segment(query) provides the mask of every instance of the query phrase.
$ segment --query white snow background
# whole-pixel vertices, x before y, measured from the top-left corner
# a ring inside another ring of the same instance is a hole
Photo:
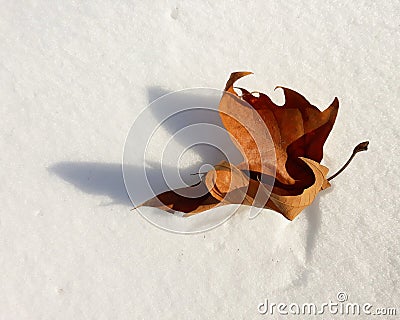
[[[0,140],[1,159],[0,182],[1,207],[0,222],[0,319],[242,319],[305,318],[301,316],[260,315],[256,307],[265,299],[277,303],[322,303],[335,300],[339,291],[347,292],[350,302],[371,303],[374,307],[398,307],[400,299],[399,164],[399,51],[400,5],[398,1],[245,1],[1,1],[0,40],[1,113]],[[133,120],[147,104],[165,93],[191,87],[223,88],[230,72],[251,70],[256,74],[240,81],[243,87],[268,93],[276,103],[283,103],[282,91],[272,91],[278,85],[290,87],[303,94],[311,103],[325,109],[336,95],[340,102],[339,116],[325,146],[324,162],[333,174],[346,161],[356,143],[370,139],[370,150],[358,155],[348,169],[333,181],[333,187],[323,193],[291,223],[268,209],[251,221],[245,208],[220,227],[203,234],[186,236],[163,231],[150,224],[133,211],[125,190],[121,172],[121,161],[124,142]],[[318,318],[338,318],[329,314]]]

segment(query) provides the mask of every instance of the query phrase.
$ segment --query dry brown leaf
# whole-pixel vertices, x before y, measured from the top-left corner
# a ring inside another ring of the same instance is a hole
[[[323,154],[323,146],[334,124],[339,106],[337,97],[326,110],[322,112],[310,103],[300,94],[290,89],[281,87],[286,98],[283,106],[276,105],[264,94],[254,95],[242,88],[240,97],[234,90],[234,83],[242,77],[251,74],[251,72],[237,72],[231,74],[220,102],[219,111],[224,126],[231,135],[233,141],[245,157],[246,162],[236,166],[225,161],[221,162],[206,174],[204,179],[196,186],[165,192],[141,205],[155,207],[170,212],[182,211],[188,216],[226,204],[242,204],[271,209],[280,213],[288,219],[293,220],[303,209],[311,204],[319,192],[330,186],[329,180],[337,175],[346,167],[357,152],[367,150],[368,142],[361,143],[354,150],[350,159],[338,173],[327,180],[328,168],[320,164]],[[273,186],[261,182],[261,176],[276,176]]]

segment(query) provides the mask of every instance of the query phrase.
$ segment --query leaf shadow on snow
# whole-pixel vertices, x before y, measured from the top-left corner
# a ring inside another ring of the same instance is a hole
[[[308,222],[306,241],[306,262],[311,261],[316,243],[317,236],[321,226],[321,218],[320,201],[320,197],[318,194],[314,201],[305,211],[306,218]]]
[[[122,165],[115,163],[82,162],[71,162],[65,161],[63,162],[59,162],[51,166],[48,171],[55,174],[64,180],[70,183],[79,189],[89,194],[108,196],[115,203],[127,205],[132,205],[125,188],[122,173]]]
[[[84,192],[89,194],[105,196],[109,197],[114,204],[120,204],[132,207],[133,205],[126,190],[122,172],[122,165],[117,163],[80,162],[70,162],[66,161],[57,163],[48,168],[49,172],[54,174],[73,185]],[[169,189],[163,178],[163,174],[169,170],[175,172],[175,168],[163,167],[163,172],[158,166],[151,168],[146,168],[146,174],[148,182],[155,195]],[[143,168],[134,166],[124,166],[125,172],[129,169],[129,174],[135,176],[143,175]],[[148,192],[141,195],[140,193],[144,188],[139,185],[136,191],[137,198],[143,197],[143,201],[149,198]],[[189,175],[193,172],[194,168],[186,168],[181,172],[185,175]],[[196,179],[196,175],[192,178]]]
[[[167,90],[159,86],[151,86],[147,88],[148,102],[150,103],[157,99],[162,97],[163,96],[172,92],[172,91]]]
[[[133,206],[126,190],[122,173],[122,164],[113,163],[63,161],[52,165],[48,170],[83,191],[89,194],[107,196],[115,203]],[[168,118],[169,114],[168,108],[151,108],[152,116],[172,135],[184,128],[194,124],[210,123],[222,126],[220,119],[215,111],[206,109],[188,110],[182,113],[176,118]],[[146,168],[146,175],[148,182],[155,194],[169,190],[162,173],[176,174],[176,169],[163,165],[162,171],[159,163],[147,163]],[[177,91],[175,96],[179,104],[183,102],[189,106],[194,103],[199,103],[208,106],[215,103],[215,96],[202,95],[201,92],[193,94],[193,92]],[[217,163],[224,159],[223,154],[218,150],[211,148],[198,148],[198,154],[204,163]],[[152,86],[147,89],[149,105],[155,100],[163,96],[172,92],[157,86]],[[198,177],[189,175],[193,173],[198,172],[199,164],[194,164],[188,167],[179,169],[179,173],[182,177],[186,177],[192,183],[198,182]],[[143,175],[143,165],[124,165],[124,170],[129,170],[129,175],[133,177]],[[178,135],[176,138],[180,144],[185,145],[193,141],[193,138],[183,135]],[[134,188],[135,196],[141,192],[140,185],[138,188]],[[148,194],[146,195],[139,195],[139,199],[148,200]],[[169,121],[164,121],[167,117]]]
[[[300,270],[296,271],[297,275],[290,283],[282,288],[283,290],[288,289],[292,287],[303,287],[307,286],[308,282],[315,272],[313,268],[313,259],[314,251],[316,244],[319,232],[321,228],[321,215],[322,213],[320,205],[320,199],[329,193],[333,191],[334,187],[332,186],[330,189],[324,190],[322,194],[317,195],[314,201],[309,207],[304,210],[303,214],[305,215],[307,222],[307,227],[305,241],[305,263],[299,263],[299,269]]]
[[[321,227],[321,216],[322,212],[320,206],[320,198],[325,196],[334,191],[334,186],[332,186],[318,194],[314,201],[309,207],[305,209],[306,218],[308,222],[307,234],[306,243],[306,261],[307,263],[311,261],[313,257],[313,251],[315,247],[318,234]]]
[[[156,119],[175,141],[183,146],[188,147],[199,141],[193,136],[197,131],[193,130],[196,126],[200,126],[203,135],[209,139],[216,147],[211,147],[205,143],[196,146],[197,155],[202,159],[204,165],[206,163],[214,165],[227,158],[224,153],[231,159],[236,159],[240,158],[240,163],[243,159],[240,153],[232,142],[223,124],[218,112],[218,107],[219,101],[222,96],[222,91],[214,89],[203,88],[175,91],[170,91],[157,86],[151,86],[147,88],[148,102],[149,102],[152,116]],[[216,135],[214,131],[207,130],[211,127],[222,129]],[[169,96],[162,101],[164,102],[154,101],[164,96]],[[163,103],[167,103],[181,107],[169,107]],[[179,134],[183,129],[187,129],[184,134]],[[182,112],[181,106],[185,108]],[[156,105],[151,105],[153,101]]]

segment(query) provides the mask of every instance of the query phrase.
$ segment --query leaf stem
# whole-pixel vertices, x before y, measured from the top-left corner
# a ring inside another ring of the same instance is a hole
[[[329,181],[333,179],[341,173],[350,163],[358,152],[364,151],[368,150],[369,141],[364,141],[366,142],[359,143],[354,149],[352,154],[348,160],[342,167],[342,168],[326,180],[328,180]]]

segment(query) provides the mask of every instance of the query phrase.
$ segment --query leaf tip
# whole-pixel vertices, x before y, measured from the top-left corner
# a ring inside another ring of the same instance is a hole
[[[234,83],[241,78],[248,75],[253,74],[253,72],[245,71],[238,71],[236,72],[232,72],[226,84],[225,90],[224,91],[232,92],[233,91],[233,87],[232,89]]]
[[[339,108],[339,101],[338,97],[335,97],[332,102],[330,106],[329,105],[328,109],[333,108],[331,109],[335,109],[334,113],[338,113],[337,112]]]

